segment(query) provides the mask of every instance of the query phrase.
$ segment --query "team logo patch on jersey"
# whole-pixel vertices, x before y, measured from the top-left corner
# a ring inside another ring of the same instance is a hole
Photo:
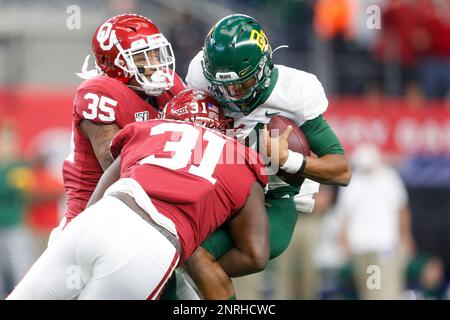
[[[142,111],[144,112],[139,112],[135,113],[135,121],[145,121],[149,120],[149,112],[147,111]]]

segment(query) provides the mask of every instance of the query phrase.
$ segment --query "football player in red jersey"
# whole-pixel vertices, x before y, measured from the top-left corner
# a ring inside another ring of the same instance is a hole
[[[264,187],[267,183],[267,175],[257,153],[224,135],[226,125],[217,101],[205,91],[184,90],[165,106],[162,119],[129,124],[114,137],[111,146],[111,153],[116,159],[101,178],[87,209],[72,221],[40,258],[10,295],[9,299],[143,299],[158,299],[169,277],[177,266],[182,264],[206,237],[226,221],[235,244],[234,248],[221,258],[221,264],[228,274],[235,275],[262,270],[268,261],[269,253],[268,221],[264,203]]]
[[[95,56],[97,73],[88,77],[86,72],[80,75],[87,79],[78,87],[74,101],[72,151],[63,164],[63,175],[65,188],[68,199],[65,217],[67,221],[62,221],[61,228],[84,210],[89,199],[97,183],[104,171],[112,162],[109,151],[109,146],[112,138],[122,127],[131,122],[148,120],[157,117],[159,111],[172,97],[186,87],[175,71],[175,58],[170,44],[154,23],[145,17],[133,14],[125,14],[110,18],[98,27],[92,38],[92,49]],[[53,235],[58,233],[58,228]]]

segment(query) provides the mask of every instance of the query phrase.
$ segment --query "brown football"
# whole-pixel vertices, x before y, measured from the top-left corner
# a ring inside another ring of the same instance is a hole
[[[288,139],[288,144],[291,151],[297,152],[307,156],[311,156],[310,148],[309,144],[304,134],[298,126],[294,122],[287,118],[282,116],[277,115],[271,117],[268,125],[268,129],[271,134],[272,137],[276,137],[284,132],[287,127],[291,125],[293,129]],[[290,174],[280,169],[277,174],[282,180],[291,185],[297,186],[301,186],[304,180],[300,173]],[[270,131],[272,129],[279,129],[274,131]]]

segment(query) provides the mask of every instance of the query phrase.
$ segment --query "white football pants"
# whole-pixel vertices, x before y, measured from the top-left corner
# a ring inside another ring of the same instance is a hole
[[[168,279],[179,262],[179,255],[175,248],[170,241],[118,199],[110,196],[106,196],[96,204],[87,209],[69,223],[31,268],[7,299],[158,299]]]

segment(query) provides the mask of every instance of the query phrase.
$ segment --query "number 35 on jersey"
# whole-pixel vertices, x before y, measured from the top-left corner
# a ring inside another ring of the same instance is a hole
[[[102,121],[115,121],[115,113],[114,109],[117,105],[117,101],[105,96],[100,96],[94,93],[86,93],[83,98],[89,102],[88,106],[88,111],[83,111],[82,113],[84,118],[88,120],[93,120],[97,118]]]

